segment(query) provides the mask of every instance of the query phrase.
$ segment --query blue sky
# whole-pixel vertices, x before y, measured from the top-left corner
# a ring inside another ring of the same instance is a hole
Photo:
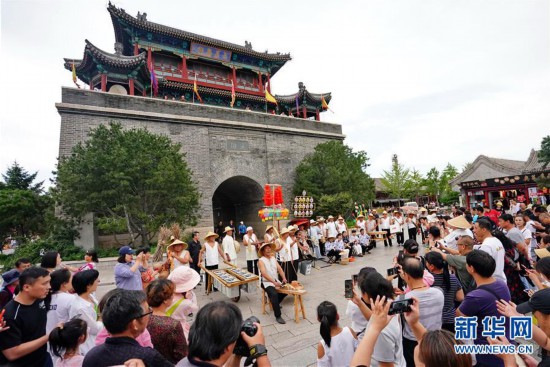
[[[441,169],[449,162],[460,168],[481,154],[502,158],[526,160],[531,148],[539,148],[542,136],[550,133],[550,2],[541,0],[475,0],[309,1],[262,2],[247,0],[227,2],[204,0],[200,2],[171,1],[115,0],[115,4],[134,16],[139,11],[148,13],[148,20],[243,45],[246,39],[258,51],[290,52],[293,58],[272,80],[272,93],[287,94],[295,92],[301,80],[311,92],[332,92],[331,112],[322,114],[322,120],[342,124],[347,144],[367,152],[371,163],[368,173],[375,177],[390,167],[392,154],[398,154],[401,162],[424,173],[434,166]],[[14,159],[31,171],[38,171],[41,179],[50,178],[57,159],[60,119],[54,105],[61,97],[61,86],[72,86],[71,74],[63,68],[63,57],[82,58],[85,38],[106,51],[113,52],[114,36],[106,1],[1,0],[0,71],[0,140],[0,169],[2,173]]]

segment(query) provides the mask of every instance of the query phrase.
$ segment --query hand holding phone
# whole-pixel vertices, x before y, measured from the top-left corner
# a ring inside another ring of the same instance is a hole
[[[406,312],[410,312],[411,310],[411,306],[413,303],[413,299],[404,299],[406,300],[393,301],[388,312],[388,315],[400,314]]]
[[[349,299],[353,298],[353,288],[352,279],[346,279],[345,282],[345,292],[344,294],[345,298]]]

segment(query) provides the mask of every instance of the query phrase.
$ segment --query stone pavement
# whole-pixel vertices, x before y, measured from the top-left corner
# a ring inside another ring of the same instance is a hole
[[[308,292],[303,296],[307,319],[294,323],[294,316],[293,297],[289,296],[282,303],[283,318],[288,322],[283,325],[276,323],[272,311],[265,315],[261,314],[261,307],[260,290],[253,294],[249,294],[243,291],[240,301],[236,303],[242,312],[244,319],[252,315],[258,317],[263,327],[269,357],[273,366],[315,366],[317,345],[321,338],[319,332],[319,324],[316,318],[316,308],[322,301],[329,300],[337,306],[340,316],[340,325],[349,327],[350,321],[345,314],[347,301],[343,296],[345,279],[351,279],[353,274],[357,274],[362,267],[367,266],[375,267],[381,274],[385,275],[399,249],[396,245],[385,248],[382,242],[378,242],[377,246],[370,254],[347,265],[341,265],[337,264],[322,268],[326,263],[318,261],[316,269],[312,269],[311,274],[306,276],[299,274],[299,280]],[[114,287],[112,267],[115,263],[103,262],[99,266],[101,283],[96,295],[100,297]],[[218,291],[206,296],[203,285],[195,289],[200,307],[208,302],[220,300],[231,301]],[[246,268],[245,251],[240,252],[238,262],[239,267]]]

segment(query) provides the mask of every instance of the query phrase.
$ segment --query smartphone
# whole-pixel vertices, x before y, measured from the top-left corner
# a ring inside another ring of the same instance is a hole
[[[350,279],[346,279],[345,282],[345,298],[349,299],[353,298],[353,287],[352,280]]]
[[[392,303],[388,312],[388,315],[391,315],[398,314],[411,311],[411,306],[413,302],[413,299],[405,299],[407,300],[403,300],[395,301]]]
[[[358,280],[358,274],[354,274],[353,277],[353,283],[356,284],[357,284]]]
[[[399,268],[395,267],[396,268],[391,268],[387,269],[387,274],[388,276],[395,275],[399,274]]]

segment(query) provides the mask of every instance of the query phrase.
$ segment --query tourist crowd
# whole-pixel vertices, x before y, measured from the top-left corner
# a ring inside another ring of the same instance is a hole
[[[277,291],[287,283],[296,284],[301,262],[312,260],[345,263],[375,251],[377,242],[399,247],[393,266],[382,276],[374,267],[364,267],[353,279],[346,313],[351,321],[350,327],[340,327],[338,309],[332,302],[324,301],[317,308],[320,336],[317,352],[318,366],[516,366],[519,359],[528,365],[550,366],[546,350],[550,350],[550,215],[540,206],[520,208],[513,214],[476,206],[472,211],[454,206],[448,213],[421,208],[417,211],[388,210],[359,213],[352,223],[341,216],[313,219],[299,226],[291,225],[280,230],[269,225],[261,236],[251,227],[229,225],[201,237],[195,231],[189,244],[175,238],[167,245],[167,257],[159,264],[152,264],[150,248],[121,247],[114,271],[116,287],[99,299],[95,296],[100,281],[97,254],[92,251],[86,253],[84,264],[77,268],[64,265],[58,252],[45,252],[39,267],[19,258],[14,268],[2,274],[3,286],[0,292],[0,366],[237,366],[245,356],[260,366],[270,366],[261,325],[254,323],[247,326],[256,332],[244,334],[242,314],[236,306],[227,302],[214,302],[199,306],[195,290],[201,284],[201,269],[216,270],[222,262],[235,265],[240,245],[235,239],[240,238],[245,247],[248,272],[260,274],[260,283],[271,303],[276,322],[284,324],[280,304],[286,294]],[[509,335],[510,318],[531,313],[537,322],[533,327],[533,341],[541,347],[540,362],[527,355],[456,354],[453,347],[465,342],[458,336],[462,331],[454,317],[478,317],[477,332],[472,338],[474,345],[517,344]],[[504,316],[505,336],[489,338],[483,336],[484,318]],[[204,281],[206,289],[215,289],[208,275]]]

